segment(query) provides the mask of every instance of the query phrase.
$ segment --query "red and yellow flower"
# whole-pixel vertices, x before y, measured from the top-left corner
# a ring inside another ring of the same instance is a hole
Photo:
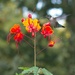
[[[41,32],[41,33],[45,38],[53,34],[54,31],[53,30],[50,25],[50,22],[43,24],[43,26]]]
[[[53,47],[55,43],[55,41],[50,40],[50,42],[48,44],[49,47]]]
[[[33,38],[34,37],[36,32],[38,32],[41,28],[40,23],[39,25],[39,20],[37,19],[32,19],[32,15],[30,14],[29,14],[27,19],[23,19],[21,20],[23,24],[24,25],[27,32],[32,33]]]

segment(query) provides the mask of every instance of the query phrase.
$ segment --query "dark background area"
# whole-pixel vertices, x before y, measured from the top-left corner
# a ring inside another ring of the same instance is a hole
[[[48,20],[44,17],[47,15],[47,11],[52,8],[62,8],[63,12],[63,14],[71,14],[71,15],[67,17],[65,25],[66,28],[64,29],[57,29],[53,30],[55,31],[54,33],[56,37],[61,39],[61,41],[56,43],[54,47],[50,48],[50,47],[45,50],[37,55],[37,66],[41,67],[45,67],[47,69],[55,75],[75,75],[75,0],[0,0],[0,75],[15,75],[16,72],[18,72],[18,67],[22,66],[27,67],[32,67],[33,65],[33,49],[24,41],[23,40],[21,44],[19,44],[19,48],[17,49],[14,41],[12,39],[8,45],[7,40],[7,36],[9,33],[10,28],[15,24],[17,23],[20,24],[23,32],[24,33],[28,35],[29,35],[25,30],[21,22],[21,20],[23,17],[23,7],[27,7],[28,9],[28,11],[32,11],[37,14],[39,19],[40,19],[41,25],[46,22],[48,22]],[[47,45],[48,41],[41,36],[42,35],[37,34],[37,52],[38,52]],[[43,4],[42,8],[38,10],[36,7],[39,1],[42,1],[43,3]],[[32,44],[33,44],[27,37],[26,39]]]

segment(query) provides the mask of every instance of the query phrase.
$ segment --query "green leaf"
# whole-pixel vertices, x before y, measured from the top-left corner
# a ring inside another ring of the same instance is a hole
[[[16,75],[24,75],[20,73],[21,74],[16,73]]]
[[[42,69],[43,68],[39,68],[38,72],[39,74],[43,74]]]
[[[23,70],[21,74],[26,74],[30,72],[32,70],[28,69],[27,70]]]
[[[30,68],[28,67],[18,67],[18,69],[26,70]]]
[[[53,75],[53,74],[44,68],[43,67],[42,71],[44,75]]]
[[[38,75],[38,67],[32,67],[26,70],[23,70],[21,74],[33,73],[34,75]]]
[[[15,74],[18,75],[18,73]]]
[[[37,67],[33,67],[33,71],[34,75],[39,75],[38,72],[39,68]]]
[[[19,75],[24,75],[20,73]]]

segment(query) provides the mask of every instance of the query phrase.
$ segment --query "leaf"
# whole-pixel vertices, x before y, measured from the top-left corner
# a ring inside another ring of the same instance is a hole
[[[43,74],[42,69],[43,68],[39,68],[38,72],[39,74]]]
[[[15,74],[18,75],[18,73]]]
[[[21,74],[26,74],[30,72],[32,70],[28,69],[27,70],[23,70]]]
[[[53,74],[44,68],[43,67],[42,71],[44,75],[53,75]]]
[[[24,75],[20,73],[21,74],[16,73],[16,75]]]
[[[23,70],[21,74],[33,73],[35,74],[33,75],[37,75],[38,71],[38,67],[32,67],[26,70]]]
[[[29,67],[18,67],[18,69],[25,70],[29,69]]]
[[[34,75],[39,75],[38,72],[39,68],[37,67],[33,67],[33,71]]]

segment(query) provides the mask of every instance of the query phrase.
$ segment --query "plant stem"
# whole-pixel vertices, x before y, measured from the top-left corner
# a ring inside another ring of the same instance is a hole
[[[47,47],[44,48],[37,53],[37,55],[43,51],[47,49]]]
[[[35,32],[34,43],[34,66],[36,66],[36,34]]]

